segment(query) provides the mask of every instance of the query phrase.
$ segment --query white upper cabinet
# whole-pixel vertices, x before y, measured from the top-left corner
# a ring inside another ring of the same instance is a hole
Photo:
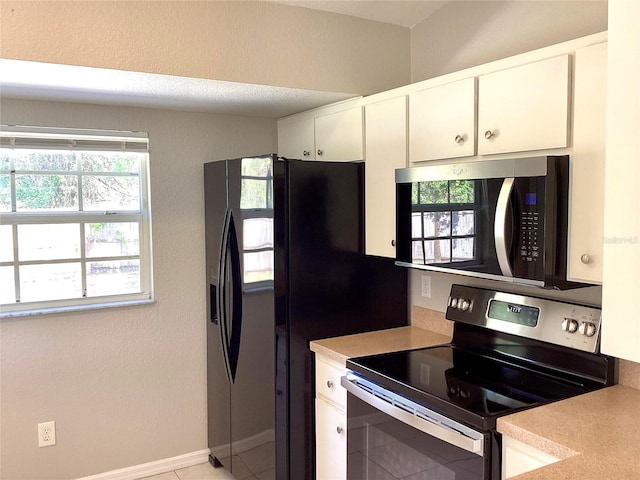
[[[602,43],[577,50],[575,54],[574,84],[573,147],[570,166],[571,170],[568,259],[568,279],[580,282],[602,283],[603,250],[602,241],[604,214],[604,181],[605,155],[607,56],[607,43]]]
[[[315,118],[315,126],[316,160],[339,161],[355,161],[364,159],[363,139],[364,141],[363,108],[358,106],[347,110],[326,115]]]
[[[501,153],[560,148],[568,146],[569,66],[569,54],[552,58],[479,76],[478,99],[478,154],[483,155]]]
[[[364,159],[364,130],[363,107],[358,106],[343,110],[325,114],[320,110],[316,110],[313,115],[282,119],[278,123],[278,154],[286,158],[332,161],[356,161]],[[329,110],[335,110],[334,106]]]
[[[366,144],[365,177],[365,212],[366,254],[371,255],[395,258],[395,169],[407,167],[407,96],[401,96],[365,106]]]
[[[475,154],[475,132],[476,78],[468,78],[462,80],[416,92],[409,95],[409,158],[411,162],[472,156]]]
[[[305,118],[294,121],[278,123],[278,154],[283,157],[297,159],[315,159],[315,137],[314,118]]]
[[[638,300],[640,286],[640,180],[640,66],[640,1],[609,1],[608,61],[605,169],[604,186],[605,196],[602,328],[601,349],[603,353],[640,363],[640,304]]]

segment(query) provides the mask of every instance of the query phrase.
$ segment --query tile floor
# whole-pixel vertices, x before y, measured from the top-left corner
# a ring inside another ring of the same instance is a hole
[[[209,462],[150,477],[143,480],[275,480],[275,466],[274,462],[275,456],[274,449],[275,447],[273,441],[259,446],[251,450],[234,455],[231,459],[234,472],[233,476],[226,468],[214,468]],[[220,459],[225,466],[229,466],[229,459]]]

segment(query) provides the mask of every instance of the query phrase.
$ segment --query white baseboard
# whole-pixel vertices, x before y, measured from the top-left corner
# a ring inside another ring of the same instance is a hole
[[[275,430],[269,429],[251,437],[233,442],[233,444],[227,444],[218,446],[211,448],[211,454],[219,459],[224,458],[229,456],[231,445],[233,450],[234,454],[241,453],[252,449],[265,443],[275,441]]]
[[[179,469],[207,462],[210,451],[207,448],[199,451],[193,452],[178,456],[147,463],[125,468],[102,473],[81,478],[76,480],[135,480],[150,476],[168,472]]]
[[[80,478],[76,480],[137,480],[150,476],[164,473],[191,466],[207,462],[210,453],[219,458],[223,458],[229,455],[231,445],[228,444],[220,446],[189,453],[182,455],[134,466]],[[241,453],[252,449],[264,443],[270,442],[275,440],[275,431],[270,429],[251,437],[234,442],[232,445],[234,453]]]

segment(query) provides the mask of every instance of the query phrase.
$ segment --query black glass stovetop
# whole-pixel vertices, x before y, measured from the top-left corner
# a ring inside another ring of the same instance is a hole
[[[497,417],[516,412],[516,411],[584,393],[589,390],[583,386],[500,359],[469,351],[451,344],[415,350],[402,351],[347,360],[347,368],[377,383],[386,388],[442,414],[473,427],[485,430],[495,429]]]

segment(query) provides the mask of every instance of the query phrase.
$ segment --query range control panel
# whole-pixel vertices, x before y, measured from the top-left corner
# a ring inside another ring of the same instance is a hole
[[[446,311],[446,318],[458,322],[462,322],[520,336],[594,353],[598,353],[601,319],[601,312],[599,308],[581,305],[555,300],[453,284]]]

